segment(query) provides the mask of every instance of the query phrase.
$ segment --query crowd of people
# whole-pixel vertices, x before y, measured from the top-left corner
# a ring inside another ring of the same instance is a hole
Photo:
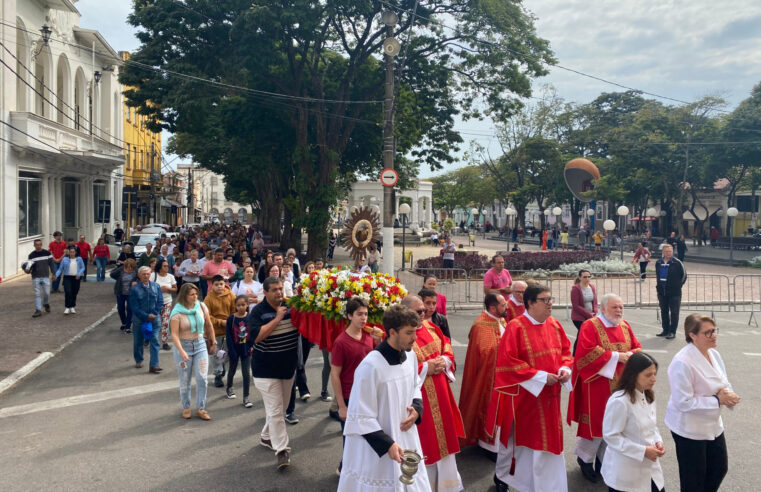
[[[464,491],[455,456],[465,446],[478,446],[495,464],[494,482],[500,492],[512,487],[524,491],[567,491],[561,399],[563,388],[570,392],[565,422],[577,424],[574,451],[581,474],[592,483],[602,480],[613,491],[660,491],[666,487],[659,460],[669,452],[657,427],[654,389],[659,363],[644,351],[625,318],[622,299],[614,293],[597,294],[589,271],[583,269],[571,291],[572,319],[578,331],[573,348],[561,323],[552,316],[553,294],[547,286],[513,280],[497,254],[483,280],[484,308],[470,328],[459,402],[451,387],[457,372],[444,296],[436,291],[438,278],[428,275],[418,293],[410,294],[383,314],[383,333],[367,329],[368,303],[356,296],[346,304],[346,329],[338,335],[330,353],[323,351],[321,400],[334,403],[329,413],[341,423],[344,453],[336,459],[339,491],[396,490],[403,461],[414,460],[413,449],[422,466],[407,490]],[[192,419],[191,382],[195,378],[195,415],[204,421],[212,418],[206,407],[209,372],[229,399],[237,398],[234,381],[240,367],[243,407],[252,409],[251,384],[260,394],[266,417],[258,442],[274,453],[279,471],[291,465],[287,424],[299,423],[293,411],[297,390],[302,401],[310,398],[304,366],[312,345],[291,322],[291,309],[285,303],[301,277],[326,266],[320,257],[302,264],[294,251],[270,251],[259,231],[239,225],[214,224],[179,232],[176,237],[160,236],[139,258],[126,246],[111,275],[122,332],[132,335],[135,368],[143,367],[145,347],[149,348],[149,373],[161,373],[160,350],[171,350],[178,371],[181,418]],[[673,435],[682,490],[717,490],[728,468],[720,408],[739,404],[716,346],[718,329],[712,318],[694,313],[684,323],[686,345],[673,359],[667,371],[671,391],[664,422]],[[63,242],[58,232],[48,252],[38,239],[28,265],[37,294],[35,317],[50,309],[46,286],[62,281],[66,295],[64,314],[74,314],[79,283],[85,280],[87,259],[98,264],[96,280],[104,280],[97,249]],[[655,268],[665,337],[675,338],[680,297],[686,273],[668,244]]]

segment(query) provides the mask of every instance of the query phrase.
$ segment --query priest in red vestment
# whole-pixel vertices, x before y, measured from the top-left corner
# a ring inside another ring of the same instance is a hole
[[[527,287],[526,282],[520,281],[514,281],[511,287],[511,293],[507,301],[507,308],[505,314],[505,322],[507,323],[521,315],[525,312],[525,308],[523,300],[523,295]]]
[[[495,481],[498,491],[505,491],[509,485],[524,492],[539,491],[567,492],[567,483],[563,447],[563,433],[561,415],[561,385],[570,390],[571,367],[573,362],[570,343],[561,324],[551,316],[553,297],[549,288],[538,284],[529,286],[524,293],[526,312],[510,322],[498,346],[494,388],[487,418],[487,430],[498,424],[501,428],[500,444],[496,467]]]
[[[422,380],[423,414],[418,429],[429,480],[433,492],[459,492],[464,489],[457,469],[455,454],[460,451],[458,439],[465,435],[461,416],[450,386],[450,381],[454,381],[454,357],[449,338],[443,335],[440,329],[428,320],[424,320],[418,329],[413,349],[418,361],[418,371]],[[426,309],[421,297],[410,295],[401,302],[416,312],[423,313]]]
[[[469,333],[469,338],[464,367],[459,404],[465,427],[465,437],[459,441],[462,446],[477,445],[494,455],[490,455],[495,459],[498,448],[495,441],[498,436],[494,431],[487,432],[485,426],[486,413],[492,393],[497,354],[497,347],[505,328],[504,315],[507,303],[502,295],[489,294],[484,297],[485,309],[474,322]]]
[[[577,461],[585,478],[596,483],[600,477],[595,469],[599,470],[604,452],[602,444],[602,423],[607,402],[630,355],[641,350],[641,345],[635,337],[629,324],[623,320],[623,302],[619,296],[610,292],[602,296],[600,303],[601,314],[586,321],[580,326],[574,364],[573,390],[569,399],[567,422],[574,421],[578,423],[576,445],[574,451],[577,456]],[[593,466],[598,456],[600,464]]]

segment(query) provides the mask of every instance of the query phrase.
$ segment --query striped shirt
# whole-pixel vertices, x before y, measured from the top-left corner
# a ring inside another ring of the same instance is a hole
[[[267,338],[253,344],[252,365],[252,372],[254,377],[276,379],[288,379],[294,376],[297,363],[298,331],[290,321],[290,307],[286,314]],[[278,314],[266,300],[256,305],[251,311],[247,319],[247,326],[252,340],[256,340],[263,326],[271,322]]]

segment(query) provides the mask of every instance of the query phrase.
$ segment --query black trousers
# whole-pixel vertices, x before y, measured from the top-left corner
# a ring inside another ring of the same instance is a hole
[[[303,358],[297,363],[297,367],[295,375],[294,384],[292,388],[290,400],[285,414],[292,414],[295,408],[296,390],[297,386],[301,396],[310,392],[307,385],[307,380],[304,366],[309,355],[309,353],[313,345],[307,338],[302,336],[300,340]]]
[[[646,277],[646,271],[648,263],[649,262],[639,262],[640,268],[640,278],[644,280]]]
[[[573,324],[576,326],[577,330],[577,334],[573,344],[572,355],[574,355],[575,357],[576,348],[578,340],[578,337],[581,325],[583,324],[583,321],[581,321],[573,320]]]
[[[659,490],[656,485],[652,480],[651,483],[651,492],[665,492],[665,488]],[[616,489],[614,489],[610,487],[608,489],[609,492],[620,492]]]
[[[63,284],[65,296],[65,308],[71,308],[76,307],[76,299],[80,288],[80,284],[81,280],[76,278],[75,276],[63,275]]]
[[[675,444],[678,463],[679,467],[680,485],[682,492],[714,492],[718,490],[728,470],[728,459],[725,438],[723,433],[714,440],[693,440],[672,433]]]
[[[679,314],[681,299],[681,295],[677,296],[664,296],[658,293],[658,299],[660,307],[662,327],[664,332],[674,334],[676,333],[678,328]]]

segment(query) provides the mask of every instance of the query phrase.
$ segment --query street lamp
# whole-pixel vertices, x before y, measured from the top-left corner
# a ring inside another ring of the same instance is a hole
[[[621,244],[620,247],[621,257],[621,261],[623,261],[623,254],[624,240],[623,231],[625,230],[625,226],[624,222],[625,218],[629,213],[628,207],[622,205],[617,209],[617,213],[620,218],[620,224],[619,232]]]
[[[729,207],[726,212],[728,219],[730,222],[730,266],[733,266],[733,237],[734,219],[738,214],[738,209],[734,207]]]
[[[510,239],[511,231],[510,224],[513,217],[517,213],[515,209],[511,207],[507,207],[505,210],[506,218],[506,225],[507,247],[506,254],[509,254],[510,250]]]
[[[402,270],[405,270],[406,258],[406,218],[411,209],[407,203],[402,203],[399,207],[399,212],[401,215],[403,231],[403,244],[402,242],[403,249],[402,266]]]
[[[484,218],[483,237],[483,239],[486,239],[486,223],[488,215],[488,211],[487,209],[483,209],[481,213],[482,213],[482,217]]]
[[[476,218],[479,213],[479,209],[478,209],[474,207],[471,209],[471,213],[473,217],[473,227],[475,228],[477,223]]]
[[[615,221],[614,221],[610,219],[606,219],[603,224],[603,228],[608,234],[616,228],[616,226]],[[612,249],[609,246],[609,250]]]

